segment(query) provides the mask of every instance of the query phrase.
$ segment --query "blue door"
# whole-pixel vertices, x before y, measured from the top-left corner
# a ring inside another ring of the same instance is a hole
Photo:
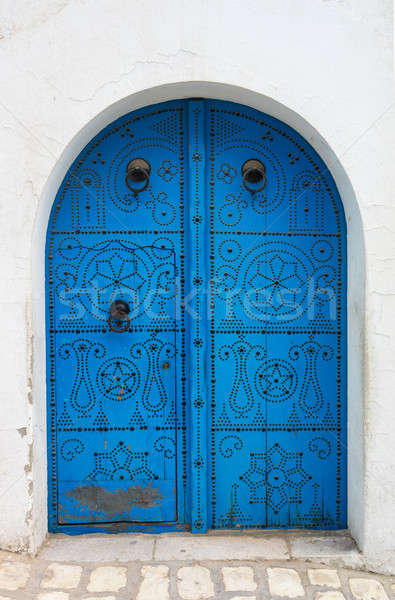
[[[254,110],[228,102],[196,99],[163,103],[130,113],[105,128],[86,146],[69,169],[55,199],[47,235],[47,304],[49,503],[50,530],[71,533],[86,531],[149,531],[265,528],[269,527],[335,529],[346,527],[346,229],[341,201],[331,175],[314,149],[289,126]]]

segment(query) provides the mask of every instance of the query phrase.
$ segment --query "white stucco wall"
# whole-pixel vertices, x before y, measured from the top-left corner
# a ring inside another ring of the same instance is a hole
[[[395,363],[395,142],[395,109],[392,82],[392,1],[386,0],[165,0],[2,0],[0,7],[0,241],[1,246],[0,327],[1,373],[0,399],[0,547],[35,552],[46,533],[45,410],[42,292],[43,278],[42,266],[46,221],[54,192],[73,157],[95,132],[118,115],[142,105],[182,96],[208,96],[232,99],[262,109],[290,123],[311,141],[328,163],[343,195],[349,227],[350,304],[349,525],[372,569],[395,572]],[[360,377],[364,357],[364,380]]]

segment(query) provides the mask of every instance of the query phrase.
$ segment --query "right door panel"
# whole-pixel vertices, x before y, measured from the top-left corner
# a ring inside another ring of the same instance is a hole
[[[214,298],[210,312],[211,382],[210,388],[212,448],[210,470],[212,485],[210,508],[213,528],[298,527],[332,529],[346,527],[346,233],[342,205],[332,178],[319,156],[298,134],[281,122],[248,108],[217,101],[207,102],[207,128],[210,133],[209,163],[210,181],[210,239],[212,249],[209,265]],[[265,177],[258,183],[243,181],[242,166],[248,159],[258,159],[265,167]]]

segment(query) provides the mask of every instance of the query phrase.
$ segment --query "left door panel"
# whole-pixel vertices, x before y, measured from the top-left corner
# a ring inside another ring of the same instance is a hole
[[[76,280],[67,292],[68,281],[59,283],[55,312],[63,326],[77,316],[80,322],[79,329],[58,333],[55,360],[55,371],[57,386],[57,415],[58,506],[60,523],[123,521],[176,521],[176,456],[174,360],[176,353],[174,332],[137,330],[117,331],[117,323],[105,322],[100,330],[91,323],[94,318],[108,317],[110,303],[118,299],[126,300],[131,308],[130,317],[145,322],[146,315],[139,315],[140,301],[150,281],[164,277],[167,281],[174,273],[174,256],[171,250],[104,240],[93,247],[72,246],[55,252],[54,266],[57,273],[75,272]],[[169,305],[166,316],[174,321],[173,290],[155,288],[157,295]],[[68,258],[77,248],[81,251],[77,259]],[[164,436],[162,427],[168,427]]]
[[[49,423],[51,471],[50,521],[54,530],[61,526],[123,522],[141,524],[179,522],[183,517],[183,495],[178,482],[185,480],[177,467],[177,457],[185,446],[185,415],[179,413],[177,390],[183,380],[180,356],[184,333],[177,317],[179,287],[175,283],[182,276],[183,214],[182,207],[182,107],[168,107],[122,119],[91,142],[72,166],[61,187],[52,214],[47,243],[48,326],[50,413]],[[130,192],[125,177],[130,160],[144,156],[151,168],[148,184],[138,193]],[[118,300],[126,301],[131,309],[128,318],[122,323],[109,319],[111,303]]]

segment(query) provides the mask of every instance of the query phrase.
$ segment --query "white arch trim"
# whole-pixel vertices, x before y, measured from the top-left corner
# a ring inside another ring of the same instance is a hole
[[[140,91],[112,104],[86,124],[73,138],[65,148],[45,184],[37,212],[32,242],[32,267],[33,289],[32,297],[33,371],[33,474],[35,482],[33,500],[31,551],[35,552],[45,538],[47,529],[46,401],[45,294],[45,243],[47,226],[52,205],[58,189],[68,169],[75,158],[90,140],[106,126],[122,115],[139,108],[170,100],[195,97],[228,100],[249,106],[277,118],[292,127],[309,142],[322,158],[334,178],[343,202],[347,226],[348,300],[348,524],[350,532],[363,551],[364,545],[365,518],[364,507],[365,473],[364,440],[364,326],[365,304],[365,250],[362,221],[357,199],[348,176],[337,156],[317,130],[297,113],[267,96],[239,87],[222,83],[193,81],[163,85]]]

